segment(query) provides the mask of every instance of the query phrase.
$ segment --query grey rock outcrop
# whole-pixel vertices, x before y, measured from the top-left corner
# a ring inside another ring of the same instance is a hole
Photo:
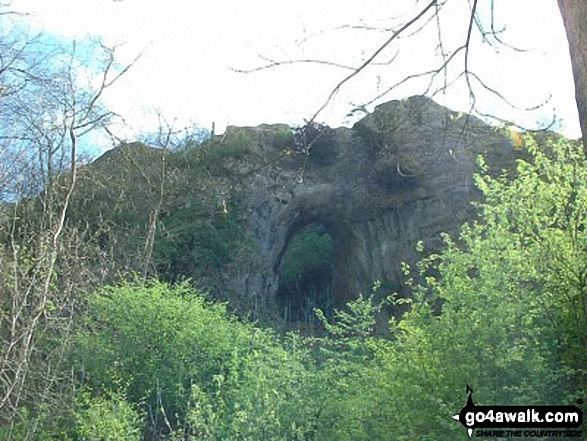
[[[462,224],[473,216],[471,201],[478,197],[473,184],[473,175],[477,170],[476,157],[483,153],[488,164],[497,170],[512,165],[515,153],[508,138],[501,132],[468,115],[449,110],[426,98],[420,96],[380,105],[351,129],[339,127],[330,133],[330,142],[312,144],[308,154],[288,165],[281,163],[265,166],[242,182],[248,219],[247,235],[254,246],[254,253],[234,262],[225,279],[227,286],[245,309],[271,311],[278,317],[276,299],[281,261],[290,240],[304,226],[315,223],[322,224],[335,243],[332,289],[335,306],[340,306],[360,292],[366,292],[377,279],[396,290],[402,290],[403,282],[401,262],[413,263],[418,257],[414,247],[421,240],[429,251],[441,247],[440,232],[455,233]],[[283,130],[283,126],[261,126],[244,129],[258,139],[275,130]],[[248,167],[234,163],[234,167]],[[257,149],[268,148],[258,144]]]
[[[455,235],[461,225],[475,216],[470,202],[480,197],[473,183],[477,155],[483,155],[490,169],[499,174],[502,168],[511,169],[522,151],[514,149],[507,130],[492,128],[476,118],[444,108],[428,98],[418,96],[382,104],[351,128],[310,127],[296,137],[287,125],[263,125],[245,128],[230,127],[227,132],[203,144],[194,143],[177,152],[163,152],[138,143],[123,145],[101,157],[88,168],[87,189],[76,212],[82,223],[92,212],[108,226],[106,234],[100,226],[101,242],[130,269],[144,261],[144,247],[150,213],[158,204],[163,169],[167,170],[165,203],[160,213],[152,267],[167,281],[189,276],[242,314],[273,323],[285,317],[280,288],[280,272],[290,244],[306,226],[318,224],[332,239],[333,251],[328,282],[328,301],[331,307],[340,307],[379,280],[386,290],[406,293],[401,262],[414,263],[424,255],[416,253],[416,244],[422,240],[425,251],[437,251],[442,245],[441,232]],[[161,166],[168,153],[167,168]]]

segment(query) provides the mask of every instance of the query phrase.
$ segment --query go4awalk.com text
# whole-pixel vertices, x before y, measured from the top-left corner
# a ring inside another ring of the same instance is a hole
[[[517,437],[534,438],[546,437],[553,438],[580,438],[583,432],[579,429],[583,421],[583,411],[576,406],[505,406],[501,405],[487,406],[476,405],[472,399],[473,390],[467,385],[468,400],[466,404],[457,415],[453,415],[453,419],[459,421],[467,430],[469,437],[496,437],[506,437],[513,438]]]

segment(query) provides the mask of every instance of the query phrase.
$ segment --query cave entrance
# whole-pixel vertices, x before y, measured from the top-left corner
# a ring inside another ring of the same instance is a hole
[[[322,223],[314,223],[305,226],[294,233],[288,242],[279,267],[279,285],[277,293],[277,303],[285,321],[291,323],[297,322],[312,326],[317,320],[314,312],[315,308],[321,309],[327,316],[331,315],[334,305],[332,289],[335,242]]]

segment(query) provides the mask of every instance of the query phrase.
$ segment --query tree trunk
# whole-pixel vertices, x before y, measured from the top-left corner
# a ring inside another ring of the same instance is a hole
[[[583,0],[557,0],[562,17],[567,36],[574,79],[576,100],[583,138],[584,149],[587,156],[587,1]]]

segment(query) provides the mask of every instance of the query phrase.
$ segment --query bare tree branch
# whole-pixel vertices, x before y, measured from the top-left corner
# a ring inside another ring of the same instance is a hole
[[[15,42],[10,45],[0,45],[0,63],[9,61],[11,65],[1,65],[3,84],[12,85],[11,94],[1,94],[4,106],[0,111],[3,124],[0,134],[0,159],[13,161],[11,165],[1,168],[0,187],[4,193],[6,180],[11,180],[8,191],[14,201],[11,225],[0,224],[0,233],[6,242],[6,249],[0,247],[0,269],[8,280],[0,280],[0,294],[11,293],[7,298],[0,297],[0,419],[14,423],[21,410],[21,403],[31,400],[33,394],[37,401],[49,396],[59,374],[57,369],[64,346],[51,348],[52,353],[40,354],[48,349],[38,344],[38,335],[55,332],[66,345],[76,309],[77,293],[82,287],[67,278],[55,278],[77,256],[68,252],[76,246],[77,234],[67,222],[78,181],[79,139],[96,128],[105,126],[114,113],[104,109],[100,103],[104,91],[125,74],[132,64],[120,68],[115,63],[114,52],[101,45],[107,56],[100,72],[101,81],[95,90],[82,88],[75,77],[80,60],[74,46],[70,49],[68,63],[63,64],[63,52],[54,54],[60,62],[37,63],[37,49],[27,42]],[[73,271],[80,272],[86,263],[78,260]],[[28,185],[35,190],[28,193],[24,192]],[[10,250],[10,257],[6,257],[6,250]]]
[[[491,19],[490,26],[491,32],[487,34],[489,34],[501,45],[517,52],[526,52],[529,50],[520,48],[513,46],[502,40],[499,34],[504,33],[506,29],[505,25],[501,30],[496,30],[495,19],[495,0],[491,0],[491,10],[490,15]]]
[[[334,96],[340,89],[343,85],[357,75],[368,66],[372,63],[375,58],[392,42],[411,26],[423,17],[431,8],[437,4],[438,0],[432,0],[414,17],[399,29],[368,58],[365,62],[337,84],[333,89],[325,102],[311,118],[308,122],[309,123],[313,122],[317,117],[331,101]]]
[[[275,60],[259,55],[260,58],[268,63],[265,65],[249,69],[244,69],[230,68],[230,70],[236,73],[251,73],[274,68],[279,66],[299,64],[316,64],[330,66],[354,71],[356,69],[354,67],[324,60],[314,59],[309,59],[289,60],[279,61]]]
[[[469,72],[469,60],[470,46],[473,24],[475,21],[477,4],[479,0],[473,0],[473,4],[471,8],[471,12],[470,17],[467,33],[466,41],[464,45],[465,49],[465,62],[464,69],[465,77],[469,91],[469,96],[471,104],[471,110],[475,107],[475,103],[476,99],[470,81]]]

